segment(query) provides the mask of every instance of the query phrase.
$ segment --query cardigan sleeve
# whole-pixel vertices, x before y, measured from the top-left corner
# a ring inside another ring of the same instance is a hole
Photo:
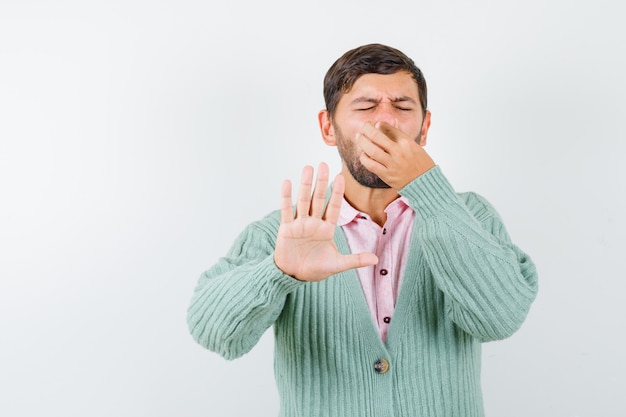
[[[187,314],[187,321],[191,335],[199,344],[227,359],[234,359],[248,353],[256,344],[265,331],[274,323],[282,309],[287,295],[304,283],[284,274],[274,263],[273,258],[275,235],[278,225],[276,219],[269,216],[265,220],[250,224],[236,239],[226,256],[220,259],[215,265],[200,276],[192,297]]]
[[[509,337],[521,326],[527,315],[538,289],[536,268],[529,256],[512,243],[499,216],[486,200],[474,193],[456,194],[438,165],[410,183],[400,191],[417,213],[421,247],[436,285],[444,293],[444,304],[448,317],[463,330],[483,342]]]

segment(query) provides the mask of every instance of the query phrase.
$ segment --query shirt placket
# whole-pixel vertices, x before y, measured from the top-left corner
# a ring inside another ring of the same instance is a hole
[[[391,231],[387,224],[380,230],[377,248],[377,256],[379,256],[379,260],[374,278],[375,284],[377,318],[377,322],[384,341],[386,338],[387,332],[393,315],[394,305],[394,279],[396,271],[394,269],[394,263],[392,257]]]

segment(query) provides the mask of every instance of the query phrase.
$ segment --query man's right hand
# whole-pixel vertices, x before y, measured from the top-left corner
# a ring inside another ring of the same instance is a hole
[[[313,175],[313,168],[309,166],[303,168],[295,215],[293,210],[291,181],[287,180],[283,182],[281,196],[281,224],[278,232],[274,256],[275,265],[286,274],[303,281],[320,281],[345,270],[375,265],[379,259],[372,253],[365,253],[342,255],[337,249],[334,243],[334,235],[342,201],[345,186],[343,177],[339,174],[333,183],[332,194],[326,207],[326,192],[329,181],[328,165],[320,163],[315,186],[312,193]]]

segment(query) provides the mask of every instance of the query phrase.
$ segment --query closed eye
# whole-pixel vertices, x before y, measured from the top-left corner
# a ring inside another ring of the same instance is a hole
[[[358,112],[374,110],[377,106],[371,106],[367,107],[355,108],[355,111],[360,111]],[[407,107],[395,105],[393,107],[398,110],[403,111],[413,111],[413,108],[411,107]]]

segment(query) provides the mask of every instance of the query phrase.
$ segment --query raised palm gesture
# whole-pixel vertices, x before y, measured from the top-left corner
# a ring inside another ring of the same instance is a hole
[[[328,165],[320,163],[313,193],[313,168],[309,166],[303,168],[295,215],[293,209],[291,181],[287,180],[283,182],[281,196],[281,223],[278,233],[274,256],[275,264],[286,274],[303,281],[319,281],[327,278],[334,274],[350,269],[373,265],[379,261],[375,254],[369,253],[350,254],[346,255],[339,253],[334,243],[334,235],[344,192],[344,178],[339,174],[333,183],[332,194],[326,206],[326,192],[329,181]]]

